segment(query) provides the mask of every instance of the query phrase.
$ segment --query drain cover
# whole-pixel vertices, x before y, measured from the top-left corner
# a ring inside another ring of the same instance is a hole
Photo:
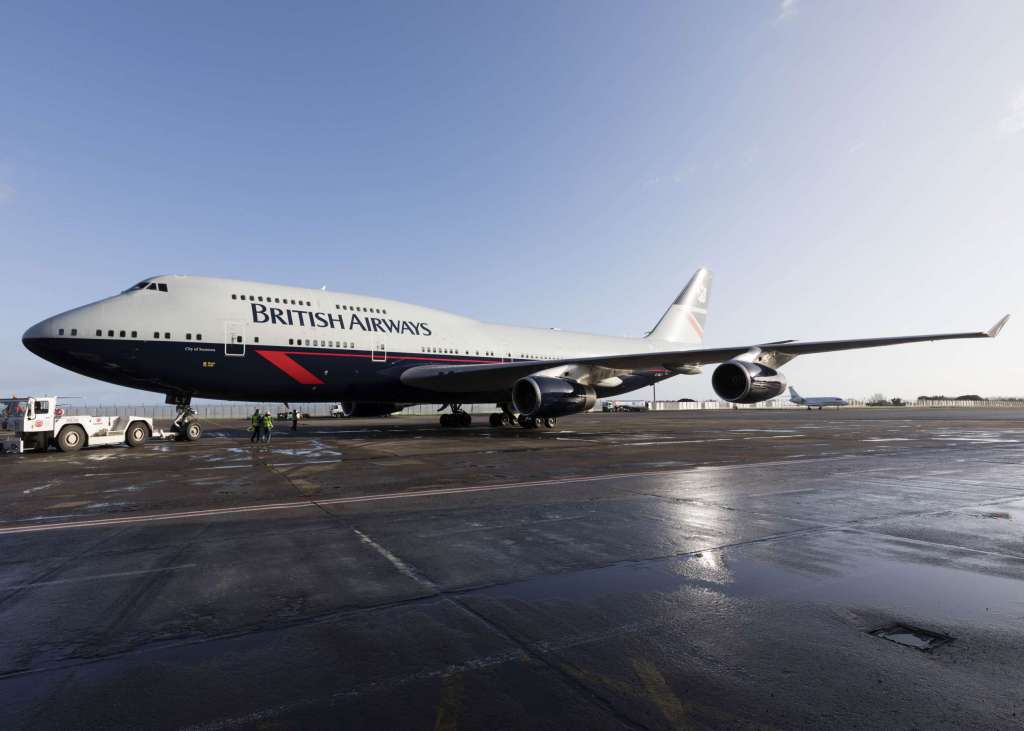
[[[902,645],[927,652],[952,641],[953,637],[919,628],[901,624],[894,624],[873,630],[868,634]]]

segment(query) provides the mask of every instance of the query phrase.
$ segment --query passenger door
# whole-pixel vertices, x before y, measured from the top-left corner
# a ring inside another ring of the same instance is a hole
[[[225,355],[237,357],[245,355],[245,327],[244,323],[230,321],[225,323]]]
[[[386,344],[378,342],[374,342],[371,353],[371,362],[386,362],[387,358],[387,351]]]

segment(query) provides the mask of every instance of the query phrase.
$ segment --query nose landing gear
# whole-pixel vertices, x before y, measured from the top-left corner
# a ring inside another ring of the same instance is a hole
[[[190,406],[191,395],[172,395],[167,395],[166,402],[176,405],[176,416],[171,425],[172,430],[177,433],[177,441],[196,441],[201,437],[202,429],[200,422],[196,419],[197,413],[195,409]]]

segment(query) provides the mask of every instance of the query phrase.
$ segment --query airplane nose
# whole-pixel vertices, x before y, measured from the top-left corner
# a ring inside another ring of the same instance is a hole
[[[53,335],[51,326],[53,318],[49,318],[31,326],[25,331],[22,337],[22,343],[29,351],[41,357],[46,358],[44,353],[46,340]]]
[[[22,337],[23,342],[44,337],[46,320],[32,326],[26,330]]]

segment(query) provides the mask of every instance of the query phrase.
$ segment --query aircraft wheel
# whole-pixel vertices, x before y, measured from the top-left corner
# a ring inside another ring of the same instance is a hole
[[[459,427],[467,427],[471,425],[472,421],[472,417],[469,413],[464,411],[459,411],[456,416],[457,422],[456,422]]]
[[[440,423],[441,427],[447,428],[452,426],[451,421],[451,415],[446,413],[445,413],[440,416]]]
[[[502,427],[502,414],[497,413],[493,413],[489,415],[489,425],[492,427]]]
[[[556,424],[556,420],[553,416],[543,419],[545,428],[554,428]]]
[[[202,428],[199,422],[195,421],[190,421],[185,424],[182,433],[182,438],[186,441],[194,442],[200,439],[202,432]]]
[[[74,452],[79,450],[85,445],[86,439],[85,431],[80,427],[76,425],[70,425],[61,430],[56,441],[58,449],[63,452]],[[45,451],[45,446],[42,450],[37,446],[37,451]]]
[[[128,428],[126,434],[126,442],[129,446],[134,447],[140,446],[146,442],[150,435],[149,429],[145,422],[137,421],[131,423]]]
[[[509,414],[505,413],[500,413],[499,418],[500,426],[504,427],[508,426],[514,422],[514,420]]]

